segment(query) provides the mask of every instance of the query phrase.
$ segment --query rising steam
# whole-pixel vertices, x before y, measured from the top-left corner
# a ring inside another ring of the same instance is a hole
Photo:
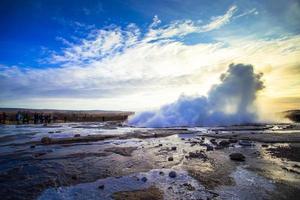
[[[226,72],[220,76],[221,83],[212,87],[208,93],[207,97],[203,96],[198,97],[180,96],[178,100],[172,104],[166,105],[156,111],[142,112],[130,118],[128,124],[140,127],[161,127],[184,126],[202,126],[225,125],[239,124],[257,122],[257,115],[254,106],[254,101],[256,97],[256,93],[264,88],[263,83],[261,80],[262,74],[255,74],[252,65],[236,64],[231,64]]]

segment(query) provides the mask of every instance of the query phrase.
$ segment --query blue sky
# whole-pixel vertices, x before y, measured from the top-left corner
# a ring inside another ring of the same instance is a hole
[[[0,106],[21,107],[88,109],[127,109],[140,110],[146,107],[156,107],[174,100],[182,93],[195,95],[205,94],[211,85],[217,82],[219,76],[231,62],[246,62],[255,66],[258,71],[269,73],[266,78],[271,84],[277,72],[288,74],[290,68],[298,70],[298,64],[300,21],[300,9],[299,2],[295,0],[261,1],[201,0],[184,1],[178,0],[126,1],[112,0],[102,1],[90,0],[86,1],[72,0],[1,0],[0,5],[0,70],[2,93],[0,97]],[[288,92],[284,89],[290,87],[289,82],[277,83],[283,92],[272,96],[278,98],[288,97],[298,98],[298,94],[293,91]],[[256,52],[262,50],[277,59],[266,58],[263,62]],[[145,100],[138,104],[134,99],[141,95]],[[298,86],[297,77],[292,77],[292,84]],[[163,100],[157,98],[162,94],[167,94]],[[284,50],[278,50],[278,43]],[[269,96],[268,88],[264,95]],[[199,62],[194,54],[199,55]],[[67,103],[72,98],[74,103]],[[208,81],[204,76],[210,77]],[[37,88],[39,83],[42,88]]]

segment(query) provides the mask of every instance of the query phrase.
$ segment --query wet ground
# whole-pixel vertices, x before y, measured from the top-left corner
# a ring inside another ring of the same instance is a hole
[[[0,193],[1,199],[149,199],[153,200],[158,199],[296,199],[300,191],[300,162],[299,158],[300,144],[300,126],[296,124],[292,125],[273,125],[233,127],[208,127],[157,129],[135,128],[125,126],[119,123],[110,122],[106,123],[78,123],[54,124],[46,126],[38,125],[0,126]],[[235,160],[230,159],[231,153],[238,153],[243,154]]]

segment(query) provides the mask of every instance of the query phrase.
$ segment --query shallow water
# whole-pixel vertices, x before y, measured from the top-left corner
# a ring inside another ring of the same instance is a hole
[[[101,141],[64,144],[43,145],[32,143],[38,141],[45,136],[53,138],[65,138],[73,137],[77,134],[83,136],[99,134],[121,135],[139,132],[149,134],[157,129],[137,128],[127,127],[112,123],[68,123],[64,124],[54,124],[50,126],[36,125],[10,125],[0,126],[0,192],[2,199],[111,199],[113,193],[120,191],[137,190],[149,188],[153,184],[164,192],[165,199],[206,199],[207,197],[217,199],[274,199],[274,191],[281,191],[277,195],[278,199],[293,199],[289,194],[300,191],[300,175],[292,171],[287,171],[284,167],[298,171],[294,166],[300,163],[280,158],[274,158],[257,142],[252,147],[245,147],[237,144],[231,144],[228,148],[206,152],[206,145],[212,145],[210,139],[215,136],[214,127],[204,127],[184,128],[177,130],[178,134],[159,138],[153,137],[145,139],[133,138],[113,138]],[[228,155],[233,152],[241,152],[248,158],[242,163],[237,163],[229,160]],[[200,149],[208,155],[208,161],[197,159],[188,159],[189,152],[199,151]],[[118,154],[118,148],[137,148],[130,154]],[[272,131],[276,134],[285,134],[281,128],[271,129],[262,132]],[[178,173],[175,179],[169,178],[168,174],[169,170],[174,170]],[[224,129],[217,134],[232,132],[232,127],[217,127]],[[245,126],[239,130],[235,130],[233,134],[248,132]],[[198,173],[203,180],[190,175],[190,170]],[[287,144],[278,144],[270,144],[270,148]],[[189,191],[186,187],[189,183],[194,189]],[[97,188],[102,184],[106,185],[103,190]],[[141,181],[141,177],[148,177],[146,182]],[[260,135],[261,130],[250,131]],[[160,170],[164,172],[164,176],[159,175]],[[173,161],[168,161],[168,157],[173,157]],[[170,150],[175,146],[177,150]],[[215,139],[219,142],[224,139]],[[215,185],[214,189],[209,187]]]

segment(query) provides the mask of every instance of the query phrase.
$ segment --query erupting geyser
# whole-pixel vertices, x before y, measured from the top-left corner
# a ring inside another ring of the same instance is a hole
[[[135,126],[142,127],[160,127],[183,126],[201,126],[224,125],[240,124],[257,122],[257,115],[254,106],[254,102],[256,97],[256,93],[264,88],[262,80],[261,81],[262,74],[255,74],[252,65],[238,64],[231,64],[226,72],[220,76],[221,83],[216,85],[212,86],[207,96],[193,97],[183,95],[179,97],[177,101],[171,104],[163,106],[163,107],[156,111],[148,111],[137,114],[130,119],[128,123]]]

